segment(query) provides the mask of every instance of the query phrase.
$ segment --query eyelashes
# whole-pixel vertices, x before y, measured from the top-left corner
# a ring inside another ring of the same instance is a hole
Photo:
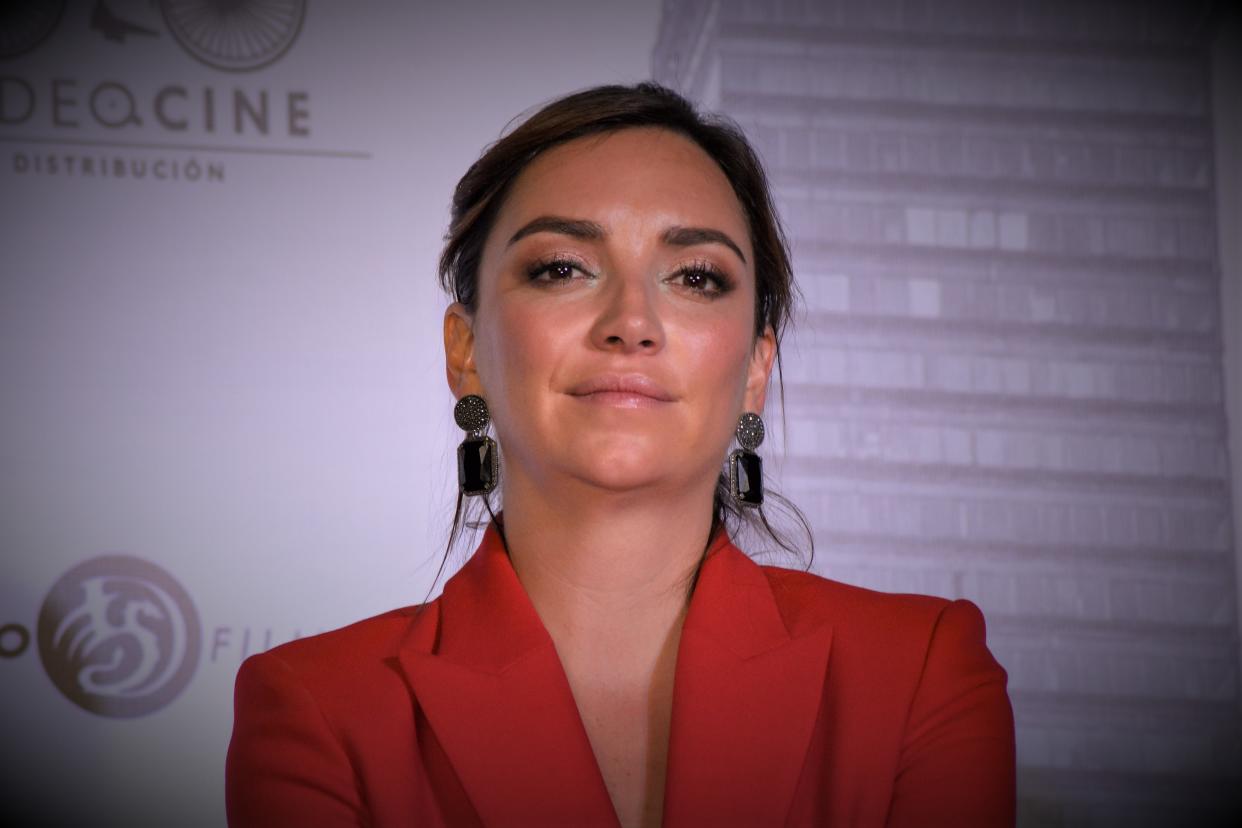
[[[678,269],[674,275],[684,277],[686,286],[698,293],[715,297],[720,296],[732,290],[732,284],[728,277],[712,264],[705,262],[695,262]]]
[[[529,281],[551,283],[569,281],[572,277],[572,271],[588,272],[584,266],[575,261],[563,258],[539,259],[525,270]],[[549,279],[539,279],[543,274],[548,274]]]
[[[703,260],[692,262],[677,269],[670,278],[683,280],[683,285],[692,292],[710,299],[715,299],[731,291],[734,287],[731,278],[711,262]],[[553,286],[570,283],[575,271],[586,273],[589,278],[598,278],[579,261],[561,257],[537,260],[526,269],[527,279],[533,283]]]

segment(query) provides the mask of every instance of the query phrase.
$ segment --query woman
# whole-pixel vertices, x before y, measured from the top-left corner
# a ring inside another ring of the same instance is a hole
[[[787,255],[760,164],[740,133],[659,86],[594,88],[551,103],[489,149],[459,183],[440,275],[457,298],[444,315],[446,371],[466,436],[459,453],[459,485],[466,496],[504,495],[475,553],[437,599],[250,657],[238,673],[226,802],[232,825],[1005,825],[1014,822],[1014,728],[1003,671],[985,647],[982,615],[968,601],[882,594],[751,561],[732,544],[728,517],[762,518],[760,417],[793,290]],[[504,453],[503,471],[486,430],[489,419]]]

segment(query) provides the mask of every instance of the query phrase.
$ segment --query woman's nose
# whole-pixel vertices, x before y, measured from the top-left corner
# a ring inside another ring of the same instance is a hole
[[[602,305],[592,331],[592,340],[596,346],[606,350],[619,350],[623,352],[646,351],[654,352],[660,349],[664,342],[663,328],[656,306],[658,299],[656,286],[637,276],[615,276],[601,293]]]

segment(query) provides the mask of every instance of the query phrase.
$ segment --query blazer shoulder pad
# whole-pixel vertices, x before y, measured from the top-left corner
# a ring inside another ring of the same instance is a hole
[[[327,679],[344,671],[365,669],[395,651],[400,640],[407,630],[419,607],[415,605],[391,610],[327,631],[288,642],[268,650],[265,654],[277,657],[299,674],[310,679],[321,674]]]
[[[885,629],[908,630],[912,627],[930,629],[950,601],[944,598],[919,594],[889,593],[848,584],[807,572],[772,566],[762,566],[783,618],[792,635],[829,623],[844,631],[856,628],[866,628],[871,634]]]

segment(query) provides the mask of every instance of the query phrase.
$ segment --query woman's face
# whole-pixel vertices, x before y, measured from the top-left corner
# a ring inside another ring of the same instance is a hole
[[[542,153],[516,179],[485,244],[479,272],[477,311],[473,318],[457,303],[445,315],[448,382],[458,396],[476,392],[488,402],[509,475],[517,473],[552,491],[569,478],[611,492],[655,486],[677,491],[694,484],[713,486],[742,411],[761,412],[776,343],[770,328],[756,340],[754,257],[744,212],[723,172],[699,146],[676,132],[646,126],[580,138]]]

